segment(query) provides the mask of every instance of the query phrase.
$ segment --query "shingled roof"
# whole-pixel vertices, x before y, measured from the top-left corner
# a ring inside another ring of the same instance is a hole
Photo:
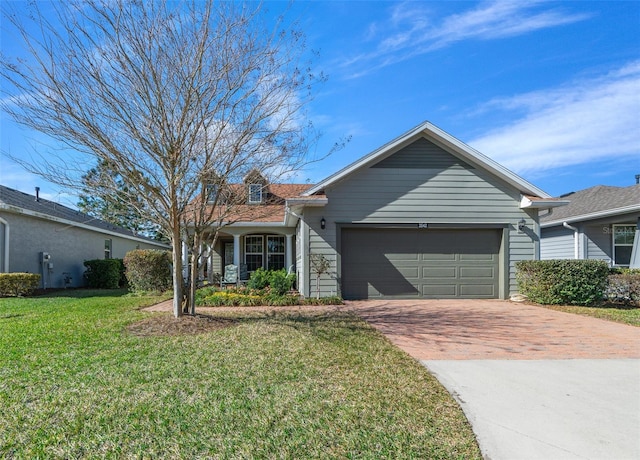
[[[571,220],[577,220],[604,213],[608,211],[615,213],[616,211],[625,212],[631,212],[635,210],[640,210],[640,184],[625,187],[605,186],[601,185],[564,195],[560,198],[570,201],[568,205],[555,209],[553,213],[541,217],[541,223]]]
[[[0,210],[12,211],[22,213],[26,210],[35,217],[47,218],[50,220],[61,220],[74,222],[86,227],[90,227],[99,231],[113,233],[127,237],[145,240],[151,243],[161,244],[157,241],[137,234],[129,230],[90,216],[81,212],[52,201],[39,197],[36,201],[36,196],[32,195],[4,186],[0,185]]]
[[[245,185],[241,184],[232,184],[233,193],[237,194],[237,203],[232,205],[231,209],[227,209],[226,204],[217,204],[217,211],[220,216],[224,216],[224,220],[236,223],[241,222],[270,223],[283,222],[285,215],[286,200],[292,198],[298,197],[312,185],[308,184],[269,184],[265,186],[263,197],[263,202],[259,204],[245,204],[247,199],[247,190]]]

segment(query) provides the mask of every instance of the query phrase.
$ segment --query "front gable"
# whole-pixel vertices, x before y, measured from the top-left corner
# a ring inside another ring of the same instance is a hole
[[[473,166],[448,152],[439,146],[423,137],[421,137],[410,144],[371,166],[373,168],[396,169],[430,169],[443,170],[452,168],[455,169],[473,169]]]

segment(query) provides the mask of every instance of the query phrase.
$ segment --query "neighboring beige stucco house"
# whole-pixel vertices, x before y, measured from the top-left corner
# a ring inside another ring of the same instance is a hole
[[[28,194],[0,185],[0,273],[11,272],[28,272],[42,275],[40,288],[80,287],[84,285],[83,273],[87,269],[83,264],[85,260],[108,258],[123,258],[128,251],[135,249],[169,249],[168,245],[134,234],[129,231],[89,216],[75,210],[37,196]]]
[[[539,258],[540,246],[539,211],[563,205],[568,202],[555,199],[507,169],[428,122],[425,122],[315,185],[277,184],[246,184],[247,203],[258,207],[267,196],[273,212],[263,213],[259,220],[243,220],[220,227],[219,238],[207,257],[208,273],[222,273],[226,264],[245,265],[248,272],[258,267],[294,269],[297,275],[299,289],[304,296],[315,296],[315,275],[310,263],[310,254],[323,254],[331,263],[330,273],[321,277],[321,296],[340,295],[347,299],[362,298],[505,298],[516,292],[515,263],[520,260]]]

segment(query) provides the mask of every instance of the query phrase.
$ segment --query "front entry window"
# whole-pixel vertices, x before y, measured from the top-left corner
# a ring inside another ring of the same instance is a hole
[[[629,266],[630,262],[634,239],[636,231],[636,225],[613,225],[614,266]]]
[[[285,236],[275,236],[267,236],[267,269],[272,270],[276,270],[280,269],[285,268]]]
[[[252,272],[263,266],[263,236],[250,235],[245,237],[245,262],[247,266],[247,271]]]

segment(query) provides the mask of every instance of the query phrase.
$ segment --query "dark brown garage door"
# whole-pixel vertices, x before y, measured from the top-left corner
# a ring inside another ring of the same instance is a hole
[[[497,298],[499,291],[499,257],[501,234],[499,230],[491,229],[448,230],[438,229],[405,229],[343,228],[341,240],[342,264],[342,294],[345,299],[388,298]]]

